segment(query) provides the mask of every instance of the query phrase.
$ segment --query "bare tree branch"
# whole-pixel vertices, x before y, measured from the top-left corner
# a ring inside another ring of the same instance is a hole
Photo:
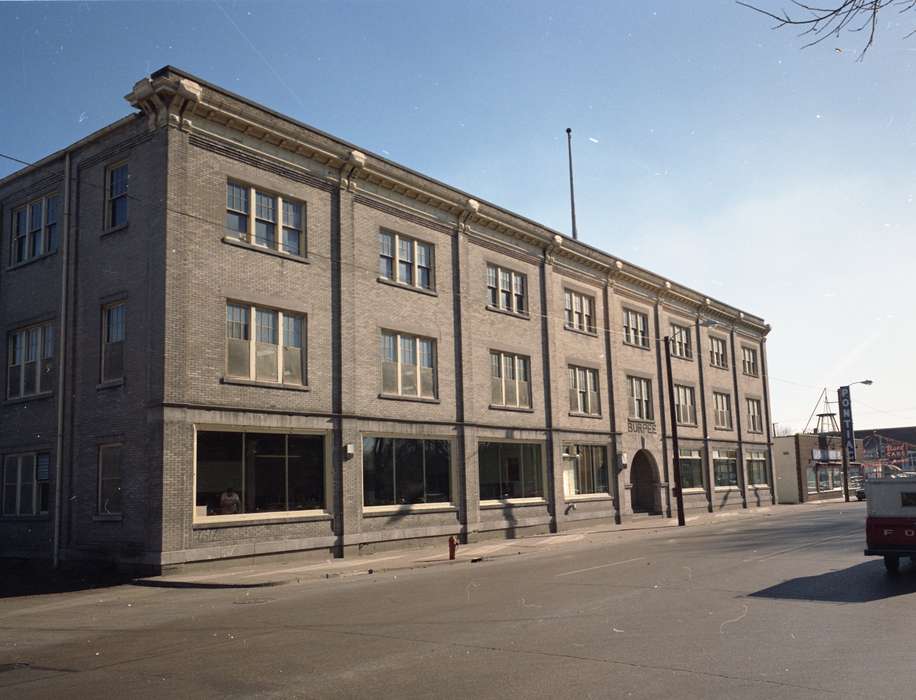
[[[916,0],[835,0],[839,3],[833,7],[819,7],[800,0],[790,0],[795,9],[792,13],[784,9],[778,14],[743,0],[736,0],[737,4],[759,13],[776,21],[772,29],[781,29],[785,27],[797,27],[802,29],[799,36],[809,36],[813,38],[801,47],[806,48],[820,43],[829,38],[838,38],[843,31],[866,33],[867,38],[858,60],[862,60],[868,50],[874,43],[879,13],[894,7],[900,15],[916,8]],[[905,39],[915,34],[915,29],[905,35]]]

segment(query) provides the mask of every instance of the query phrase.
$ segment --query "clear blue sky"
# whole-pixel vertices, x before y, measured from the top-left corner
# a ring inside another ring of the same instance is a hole
[[[145,74],[169,63],[477,195],[562,230],[569,230],[564,128],[574,128],[579,237],[607,251],[766,318],[774,326],[768,342],[775,421],[802,429],[821,388],[869,377],[875,386],[853,388],[857,428],[916,424],[916,325],[914,321],[916,126],[913,83],[916,39],[902,39],[916,14],[888,17],[864,63],[855,61],[863,38],[852,34],[807,50],[792,32],[770,32],[770,22],[728,0],[551,3],[522,0],[511,2],[175,2],[0,4],[0,78],[5,89],[0,105],[0,151],[32,162],[129,112],[122,96]],[[18,167],[0,159],[0,177]]]

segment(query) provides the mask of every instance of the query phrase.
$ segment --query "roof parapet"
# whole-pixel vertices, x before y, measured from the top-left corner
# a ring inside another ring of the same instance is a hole
[[[139,109],[147,116],[149,129],[159,128],[170,124],[176,127],[181,127],[183,114],[190,103],[199,103],[202,95],[201,85],[190,79],[174,75],[158,75],[154,77],[149,77],[137,82],[131,92],[124,97],[132,106]]]

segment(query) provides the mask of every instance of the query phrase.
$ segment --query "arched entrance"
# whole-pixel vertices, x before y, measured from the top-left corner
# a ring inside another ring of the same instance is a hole
[[[632,508],[634,512],[657,514],[662,512],[660,500],[659,477],[658,470],[654,458],[647,450],[641,449],[633,457],[630,476]]]

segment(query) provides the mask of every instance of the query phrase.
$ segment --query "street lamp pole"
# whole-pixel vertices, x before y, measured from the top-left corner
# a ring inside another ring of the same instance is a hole
[[[671,420],[672,449],[673,455],[674,494],[676,498],[678,526],[685,526],[685,519],[682,488],[677,428],[677,420],[671,358],[671,336],[665,336],[664,341],[667,375],[668,392]]]

